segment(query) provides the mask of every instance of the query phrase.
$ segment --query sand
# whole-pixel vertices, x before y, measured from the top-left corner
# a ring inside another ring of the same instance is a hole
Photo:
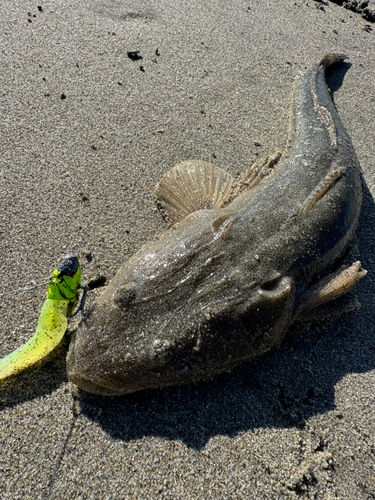
[[[365,196],[355,253],[369,273],[355,289],[362,308],[337,319],[313,323],[295,332],[294,336],[255,362],[201,384],[140,393],[120,398],[101,398],[81,393],[66,379],[65,366],[68,337],[48,359],[1,386],[0,499],[240,499],[369,499],[375,497],[375,398],[374,219],[375,25],[355,13],[331,2],[275,0],[197,1],[43,0],[1,1],[0,195],[0,358],[28,339],[34,331],[46,288],[21,293],[31,280],[45,281],[61,257],[71,250],[79,254],[85,281],[102,276],[109,280],[124,260],[166,227],[153,202],[153,189],[164,172],[180,161],[196,158],[211,161],[235,175],[250,165],[253,160],[285,146],[288,101],[294,78],[328,52],[347,53],[351,64],[332,73],[329,81],[339,113],[349,132],[364,173]]]

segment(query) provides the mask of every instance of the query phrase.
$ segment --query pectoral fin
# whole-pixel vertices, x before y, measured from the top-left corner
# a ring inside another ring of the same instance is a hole
[[[361,263],[358,261],[349,266],[343,266],[335,272],[323,278],[305,292],[300,298],[297,304],[294,316],[294,321],[306,321],[350,310],[358,306],[358,302],[349,297],[344,297],[357,283],[363,277],[368,273],[361,268]],[[342,304],[338,301],[343,298]]]

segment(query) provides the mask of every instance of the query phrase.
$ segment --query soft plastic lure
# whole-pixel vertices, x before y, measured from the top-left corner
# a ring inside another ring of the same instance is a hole
[[[42,307],[36,331],[32,338],[16,350],[11,353],[0,360],[0,381],[27,368],[35,363],[44,357],[54,349],[60,342],[67,328],[67,318],[72,315],[79,298],[79,291],[81,279],[81,271],[78,259],[75,255],[69,255],[64,258],[53,272],[53,277],[48,289],[47,298]]]

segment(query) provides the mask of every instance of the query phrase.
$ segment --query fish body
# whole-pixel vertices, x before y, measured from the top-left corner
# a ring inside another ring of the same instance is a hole
[[[219,208],[204,208],[189,214],[154,242],[143,247],[119,269],[117,274],[94,303],[86,320],[82,321],[71,343],[67,360],[67,371],[69,379],[86,391],[104,395],[118,395],[149,388],[156,388],[206,379],[262,354],[280,342],[292,324],[345,294],[365,273],[358,262],[348,269],[328,274],[328,270],[340,257],[353,237],[359,216],[362,197],[362,183],[359,165],[350,139],[332,102],[325,80],[325,69],[332,64],[343,60],[344,56],[328,55],[319,63],[309,69],[296,85],[291,113],[288,145],[279,162],[270,173],[247,189]],[[200,179],[207,166],[183,165],[174,176]]]

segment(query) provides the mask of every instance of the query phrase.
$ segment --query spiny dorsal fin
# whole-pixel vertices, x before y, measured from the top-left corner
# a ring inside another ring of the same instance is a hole
[[[203,209],[218,209],[223,205],[230,193],[233,180],[232,176],[222,169],[204,161],[196,160],[181,162],[166,173],[156,187],[155,194],[157,198],[157,203],[170,223],[176,223],[195,211]]]
[[[257,185],[267,176],[272,172],[274,167],[279,161],[283,153],[279,151],[276,153],[260,159],[257,162],[253,163],[249,169],[245,171],[233,182],[230,194],[225,202],[228,203],[232,201],[243,192],[251,189]]]

